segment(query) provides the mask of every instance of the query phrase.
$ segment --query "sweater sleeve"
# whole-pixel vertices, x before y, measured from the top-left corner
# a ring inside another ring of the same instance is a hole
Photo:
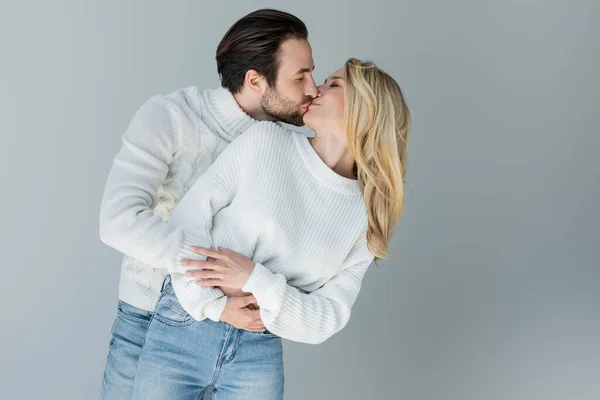
[[[192,254],[188,250],[190,245],[198,244],[198,238],[194,238],[191,234],[173,226],[154,214],[151,206],[155,203],[158,189],[165,179],[174,155],[181,144],[178,109],[167,97],[158,95],[149,99],[135,114],[122,138],[122,146],[114,158],[106,183],[101,203],[99,222],[100,239],[107,245],[152,267],[166,268],[178,260]]]
[[[197,245],[209,248],[213,247],[211,231],[213,226],[213,217],[222,209],[231,204],[238,190],[242,171],[246,170],[245,166],[247,161],[255,155],[256,139],[250,134],[245,132],[232,142],[217,158],[204,174],[200,176],[180,201],[171,215],[171,223],[179,229],[191,233],[192,237],[197,238]],[[219,321],[228,299],[220,289],[211,287],[201,287],[196,284],[196,278],[185,275],[187,269],[177,264],[169,268],[173,288],[181,305],[187,313],[197,320],[208,318],[214,321]],[[185,258],[192,260],[206,260],[206,256],[193,252]]]
[[[257,263],[249,279],[242,289],[246,292],[250,292],[256,297],[260,310],[261,317],[267,329],[283,338],[293,341],[311,344],[320,344],[345,327],[349,320],[351,313],[351,309],[359,293],[364,275],[374,258],[367,248],[366,234],[363,234],[357,241],[346,258],[339,273],[332,278],[317,290],[307,293],[287,284],[286,276],[272,272],[261,264]]]

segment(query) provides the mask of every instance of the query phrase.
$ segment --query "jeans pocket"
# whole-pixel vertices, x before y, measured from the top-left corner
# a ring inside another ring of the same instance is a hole
[[[266,329],[258,334],[261,335],[259,336],[266,338],[279,338],[281,337],[273,333]]]
[[[165,288],[154,313],[154,318],[161,322],[171,326],[186,326],[192,324],[194,320],[182,307],[170,286]]]
[[[118,306],[117,316],[135,323],[149,324],[151,320],[152,316],[152,312],[140,309],[125,302],[119,299]],[[113,327],[114,330],[114,324]]]

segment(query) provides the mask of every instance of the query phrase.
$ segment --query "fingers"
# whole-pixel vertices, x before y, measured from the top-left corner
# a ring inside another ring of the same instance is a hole
[[[210,270],[189,270],[184,274],[187,276],[203,279],[217,279],[221,280],[224,278],[224,274],[221,272]]]
[[[254,319],[250,322],[246,324],[246,326],[242,328],[242,329],[255,332],[261,332],[265,330],[265,326],[260,318],[256,319]]]
[[[219,286],[223,284],[223,281],[220,279],[212,279],[208,278],[210,279],[202,279],[198,280],[195,282],[197,286],[206,287],[210,287]]]
[[[193,252],[217,259],[218,260],[225,259],[229,256],[228,255],[220,253],[219,251],[214,250],[207,248],[206,248],[199,246],[191,246],[190,248]]]
[[[257,303],[257,299],[252,295],[251,294],[247,296],[238,297],[240,303],[246,306],[250,304]]]
[[[260,317],[257,311],[253,311],[246,309],[242,309],[232,314],[229,314],[228,318],[223,321],[230,324],[239,329],[254,332],[261,332],[266,329],[263,322]]]
[[[233,253],[234,253],[234,251],[230,249],[219,246],[217,248],[220,253],[223,254],[227,255]]]
[[[243,324],[242,323],[240,327],[237,328],[241,329],[254,332],[261,332],[265,330],[264,324],[260,322],[252,322],[254,323]]]
[[[260,320],[260,310],[252,310],[248,308],[241,308],[240,311],[245,314],[245,318],[247,318],[250,320]]]
[[[212,261],[198,260],[193,260],[185,259],[180,262],[180,265],[186,268],[193,269],[206,269],[218,271],[223,271],[228,267],[221,261],[216,260]]]
[[[262,332],[266,329],[265,328],[264,326],[257,326],[259,327],[254,327],[246,329],[244,329],[253,332]]]
[[[224,321],[229,323],[233,326],[239,329],[240,329],[253,332],[261,332],[265,330],[266,329],[264,325],[261,321],[259,322],[253,322],[241,321],[237,320],[239,321],[230,321],[232,322]]]
[[[227,322],[237,328],[248,331],[257,332],[261,332],[266,329],[263,322],[260,318],[255,318],[247,316],[249,315],[241,314],[243,315],[234,316],[228,320],[223,321]]]

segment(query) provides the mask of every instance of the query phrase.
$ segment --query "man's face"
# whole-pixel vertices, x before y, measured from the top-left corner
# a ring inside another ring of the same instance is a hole
[[[261,99],[261,105],[267,114],[277,120],[298,126],[304,125],[303,116],[312,101],[318,94],[312,75],[314,67],[311,45],[305,40],[290,38],[280,44],[279,65],[275,87],[268,87]]]

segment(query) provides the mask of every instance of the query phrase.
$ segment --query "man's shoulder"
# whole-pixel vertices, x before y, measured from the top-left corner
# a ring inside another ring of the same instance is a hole
[[[156,93],[147,98],[140,107],[140,110],[145,110],[154,114],[173,114],[189,108],[194,108],[194,99],[198,97],[198,88],[194,87],[185,87],[164,94]]]
[[[158,104],[157,113],[164,113],[175,119],[177,128],[184,137],[188,134],[191,134],[196,137],[200,132],[205,133],[211,131],[208,129],[200,129],[199,121],[203,121],[204,118],[203,111],[206,108],[202,106],[202,94],[204,91],[195,86],[191,86],[177,89],[165,94],[160,94],[153,96],[153,101]]]
[[[172,92],[168,92],[163,96],[172,100],[177,100],[183,98],[192,97],[196,97],[200,94],[200,89],[195,86],[189,86],[170,91]]]
[[[169,102],[172,108],[185,113],[189,113],[190,111],[195,114],[199,112],[200,108],[200,94],[201,92],[197,86],[189,86],[172,91],[163,95],[158,97],[163,97],[165,101]]]

